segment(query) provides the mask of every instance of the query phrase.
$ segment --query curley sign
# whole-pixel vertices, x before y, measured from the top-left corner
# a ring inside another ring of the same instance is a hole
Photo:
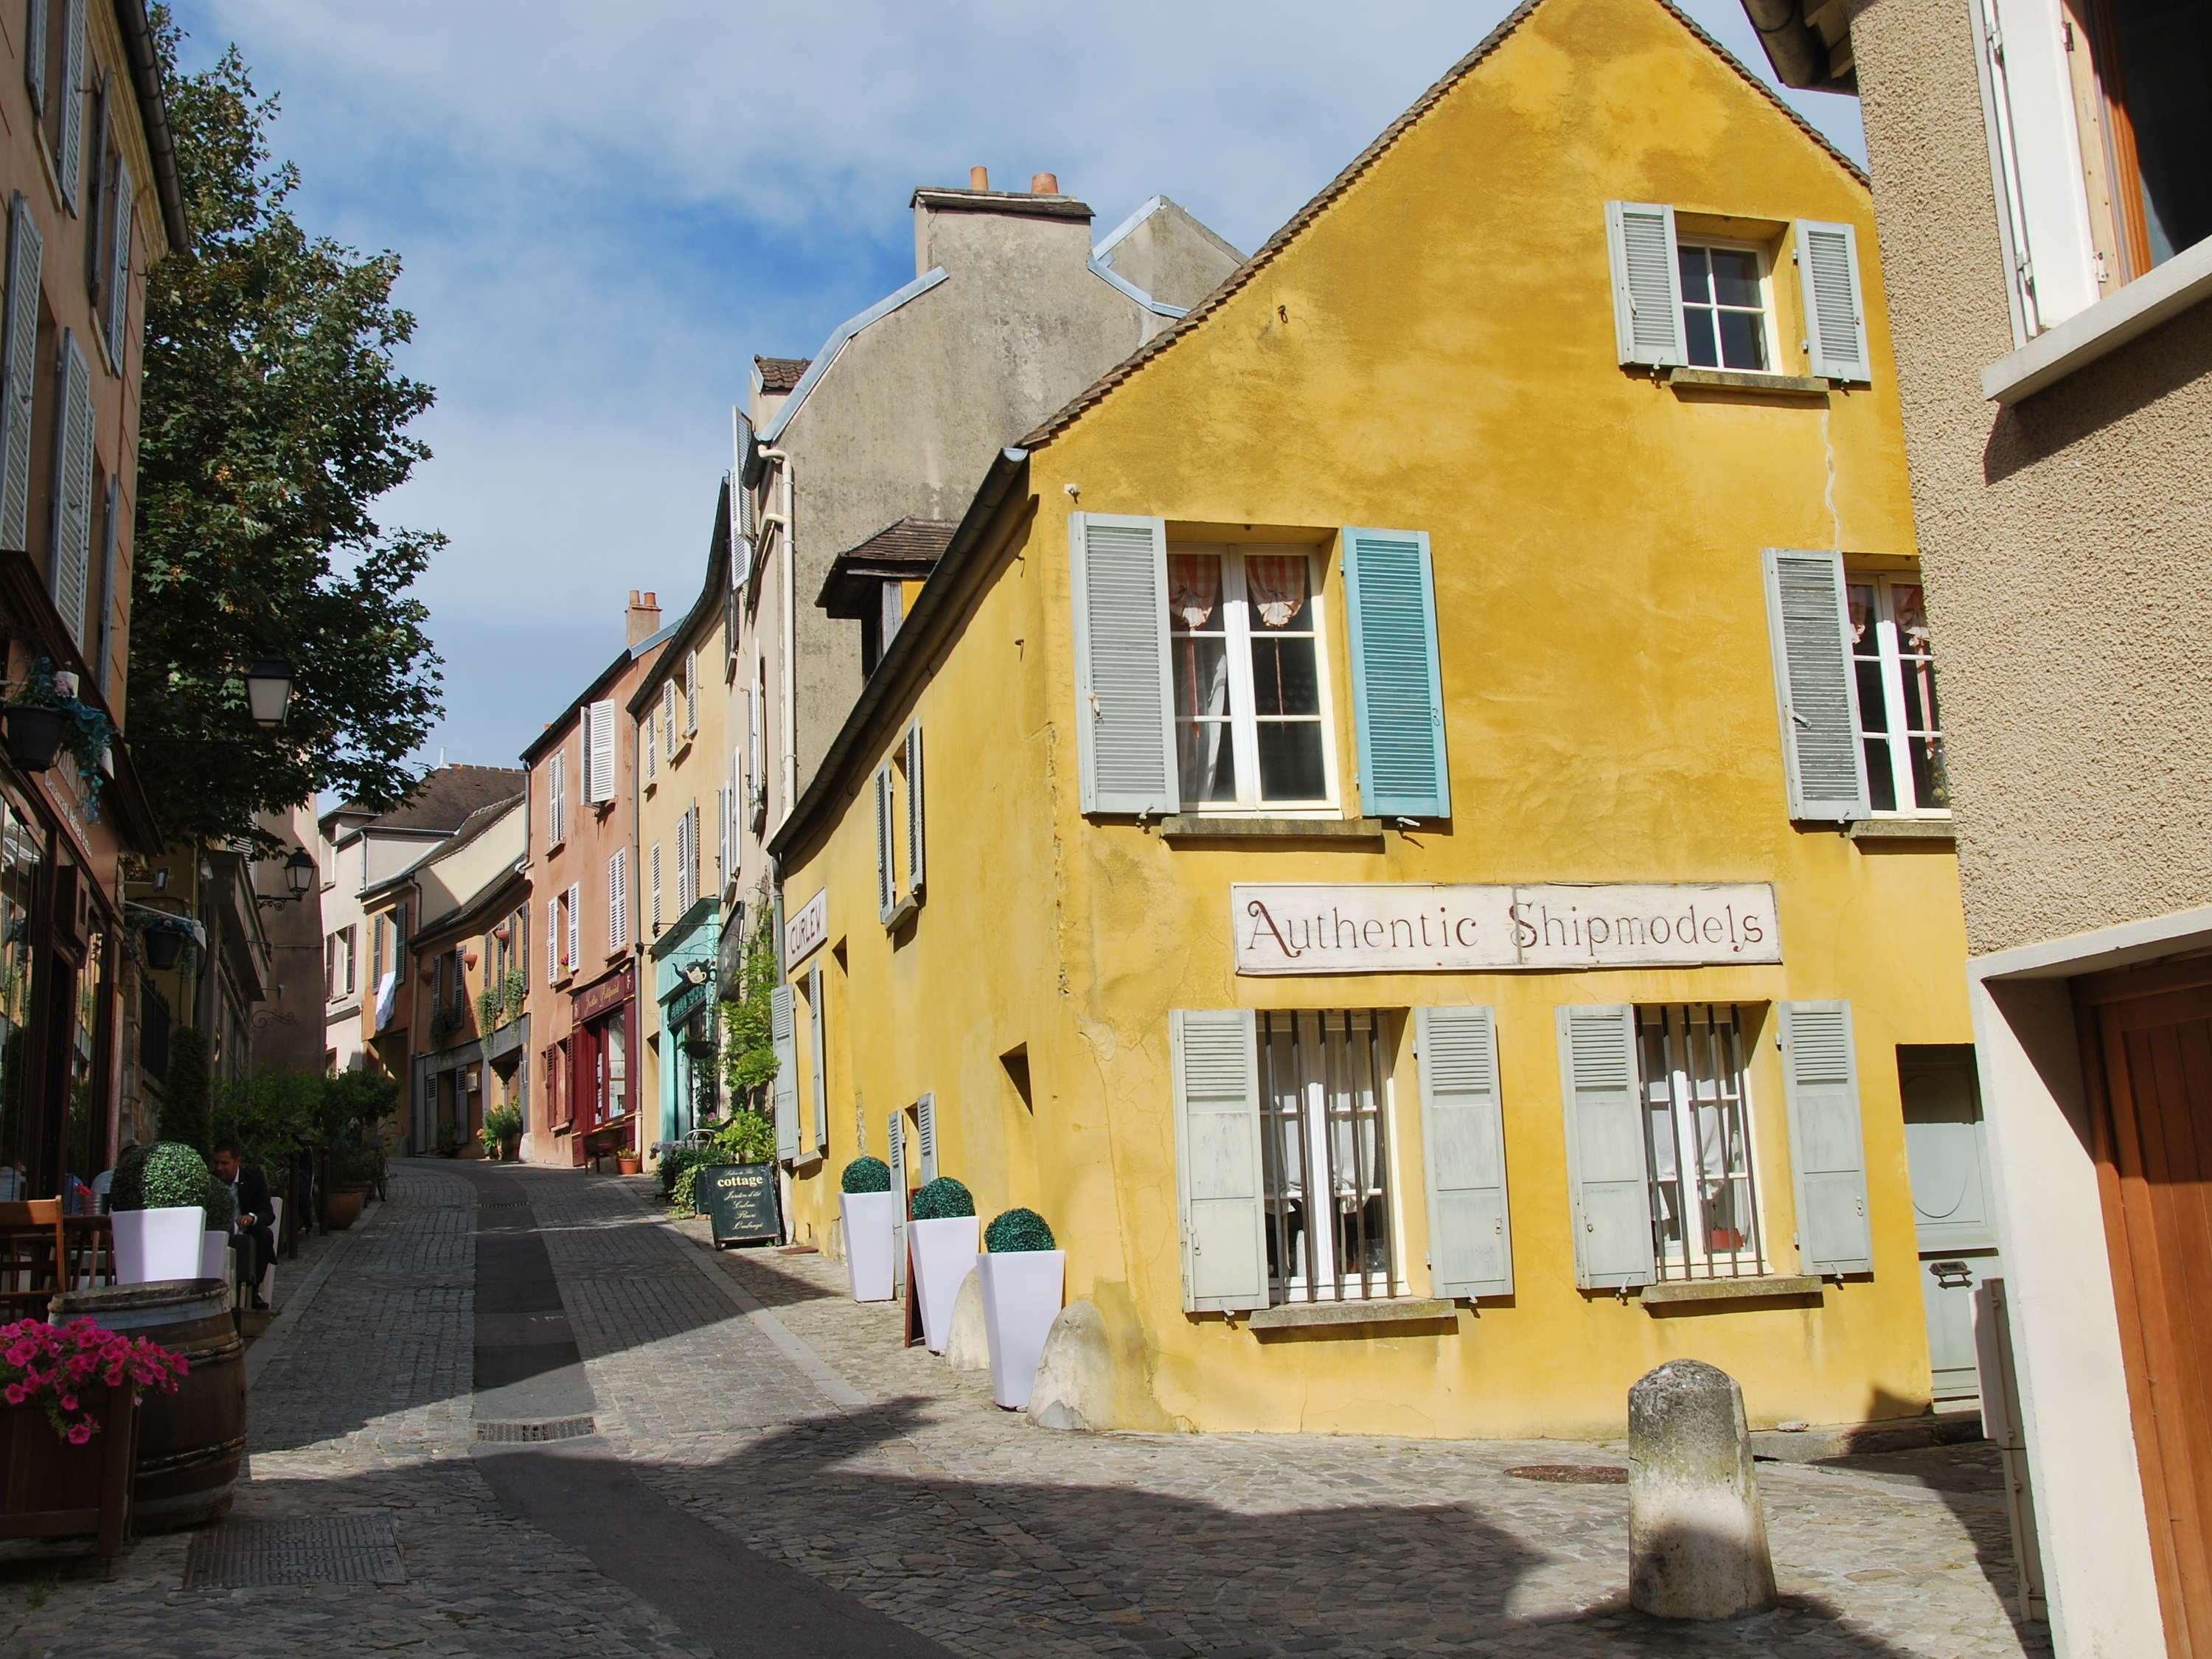
[[[1508,885],[1238,884],[1231,892],[1237,974],[1256,975],[1441,971],[1484,971],[1779,963],[1782,959],[1773,891],[1769,884],[1542,884]]]

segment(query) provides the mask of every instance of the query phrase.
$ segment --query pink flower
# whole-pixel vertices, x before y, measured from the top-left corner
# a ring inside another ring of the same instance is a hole
[[[60,1406],[64,1412],[74,1412],[79,1409],[79,1400],[77,1395],[72,1393],[65,1393],[60,1395]]]
[[[81,1446],[88,1443],[93,1434],[93,1425],[88,1421],[80,1421],[70,1425],[67,1431],[67,1441],[73,1445]]]
[[[21,1383],[9,1383],[4,1389],[4,1396],[7,1403],[11,1406],[21,1406],[28,1396],[28,1390]]]
[[[120,1387],[125,1380],[125,1373],[123,1368],[118,1364],[109,1369],[105,1374],[105,1381],[110,1388]]]
[[[20,1367],[26,1365],[37,1356],[37,1349],[34,1344],[27,1340],[18,1340],[9,1346],[5,1352],[5,1358],[9,1364]]]

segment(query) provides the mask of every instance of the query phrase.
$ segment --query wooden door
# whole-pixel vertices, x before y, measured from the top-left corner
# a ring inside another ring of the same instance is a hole
[[[2212,1317],[2203,1298],[2212,1290],[2212,957],[2094,975],[2078,983],[2093,1132],[2136,1442],[2168,1650],[2173,1659],[2212,1659]]]

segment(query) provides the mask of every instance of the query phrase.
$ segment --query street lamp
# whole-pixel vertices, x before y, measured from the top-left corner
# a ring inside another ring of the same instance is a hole
[[[293,665],[286,659],[271,657],[258,659],[246,672],[246,682],[250,712],[256,725],[271,729],[284,723],[293,691]]]
[[[314,860],[301,848],[296,848],[284,863],[284,872],[289,893],[283,895],[256,895],[256,908],[278,908],[286,904],[303,900],[314,884],[317,873]]]

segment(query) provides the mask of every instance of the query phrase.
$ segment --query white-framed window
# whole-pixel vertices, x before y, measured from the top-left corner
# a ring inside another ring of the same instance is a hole
[[[1932,814],[1949,811],[1949,798],[1933,665],[1932,641],[1923,587],[1918,576],[1847,572],[1846,592],[1869,808],[1878,814]]]
[[[1167,556],[1168,639],[1181,799],[1185,811],[1323,811],[1336,801],[1334,745],[1316,559],[1308,548],[1170,543]]]
[[[557,847],[564,842],[566,817],[565,785],[566,779],[565,749],[552,754],[548,770],[548,845]]]
[[[1656,1277],[1659,1280],[1760,1276],[1769,1270],[1761,1230],[1744,1058],[1747,1044],[1741,1011],[1729,1005],[1669,1005],[1637,1007],[1636,1027],[1645,1126],[1644,1146]]]
[[[1766,256],[1764,250],[1752,244],[1705,238],[1678,242],[1677,255],[1686,353],[1690,366],[1752,373],[1771,373],[1776,366]]]
[[[1263,1220],[1272,1302],[1379,1298],[1406,1293],[1397,1244],[1400,1234],[1392,1171],[1389,1073],[1379,1016],[1370,1010],[1265,1012],[1257,1016],[1258,1078],[1264,1197]]]

